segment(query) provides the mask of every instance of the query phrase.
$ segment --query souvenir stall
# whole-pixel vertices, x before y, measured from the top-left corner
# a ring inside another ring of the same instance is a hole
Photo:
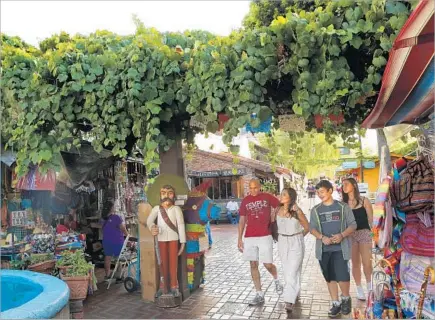
[[[2,162],[2,193],[4,196],[2,203],[2,227],[1,252],[2,268],[27,269],[50,274],[54,268],[54,231],[49,222],[50,213],[45,201],[54,189],[55,173],[49,170],[46,175],[41,175],[37,167],[33,167],[26,176],[17,180],[13,172],[13,161],[6,166]]]
[[[67,221],[67,229],[73,227],[86,235],[86,253],[90,255],[92,261],[97,265],[103,265],[104,257],[102,242],[102,219],[104,219],[103,204],[109,199],[114,199],[117,213],[122,215],[129,233],[133,236],[137,233],[137,204],[144,198],[145,168],[139,159],[116,160],[109,151],[104,149],[101,153],[97,154],[89,144],[83,143],[80,150],[80,155],[78,152],[62,153],[65,166],[64,174],[59,175],[58,180],[64,187],[56,189],[56,196],[63,202],[61,206],[69,209],[64,211],[57,217],[65,220],[73,220],[72,225]],[[59,220],[57,225],[63,221]]]
[[[434,197],[434,129],[433,115],[434,93],[434,41],[433,30],[435,2],[422,0],[410,16],[394,43],[383,78],[382,85],[376,105],[362,125],[366,128],[380,128],[400,124],[417,124],[420,133],[416,159],[411,161],[401,158],[388,167],[388,147],[382,146],[380,182],[374,207],[373,237],[376,247],[382,256],[377,262],[372,278],[372,288],[365,310],[354,310],[353,317],[357,319],[394,318],[422,318],[431,319],[435,318]]]

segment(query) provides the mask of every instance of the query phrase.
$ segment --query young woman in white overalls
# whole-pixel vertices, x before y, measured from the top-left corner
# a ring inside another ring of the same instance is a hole
[[[284,188],[281,194],[281,207],[278,209],[276,218],[277,222],[279,238],[278,239],[278,249],[281,260],[285,283],[283,294],[283,298],[285,303],[285,307],[288,312],[291,312],[294,304],[299,295],[301,287],[301,278],[302,264],[305,250],[304,237],[309,231],[309,222],[300,208],[296,205],[297,197],[296,191],[292,188]]]

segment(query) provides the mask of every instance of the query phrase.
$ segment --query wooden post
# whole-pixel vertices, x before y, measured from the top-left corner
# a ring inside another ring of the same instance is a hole
[[[142,299],[149,301],[154,301],[158,285],[158,275],[157,264],[154,246],[154,238],[146,225],[147,218],[150,214],[152,208],[150,204],[146,203],[140,203],[138,206],[139,230],[140,259]]]

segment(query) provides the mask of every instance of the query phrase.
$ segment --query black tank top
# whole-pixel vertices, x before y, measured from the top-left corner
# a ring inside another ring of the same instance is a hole
[[[355,230],[360,230],[369,229],[370,231],[370,228],[368,220],[367,212],[364,206],[361,207],[356,209],[352,209],[357,225],[357,229]]]

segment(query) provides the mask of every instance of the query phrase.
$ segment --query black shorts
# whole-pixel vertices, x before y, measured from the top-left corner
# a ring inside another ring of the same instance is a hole
[[[342,251],[334,251],[332,252],[322,252],[322,260],[319,261],[322,272],[326,282],[336,281],[337,282],[350,282],[349,262],[348,260],[344,260]]]

